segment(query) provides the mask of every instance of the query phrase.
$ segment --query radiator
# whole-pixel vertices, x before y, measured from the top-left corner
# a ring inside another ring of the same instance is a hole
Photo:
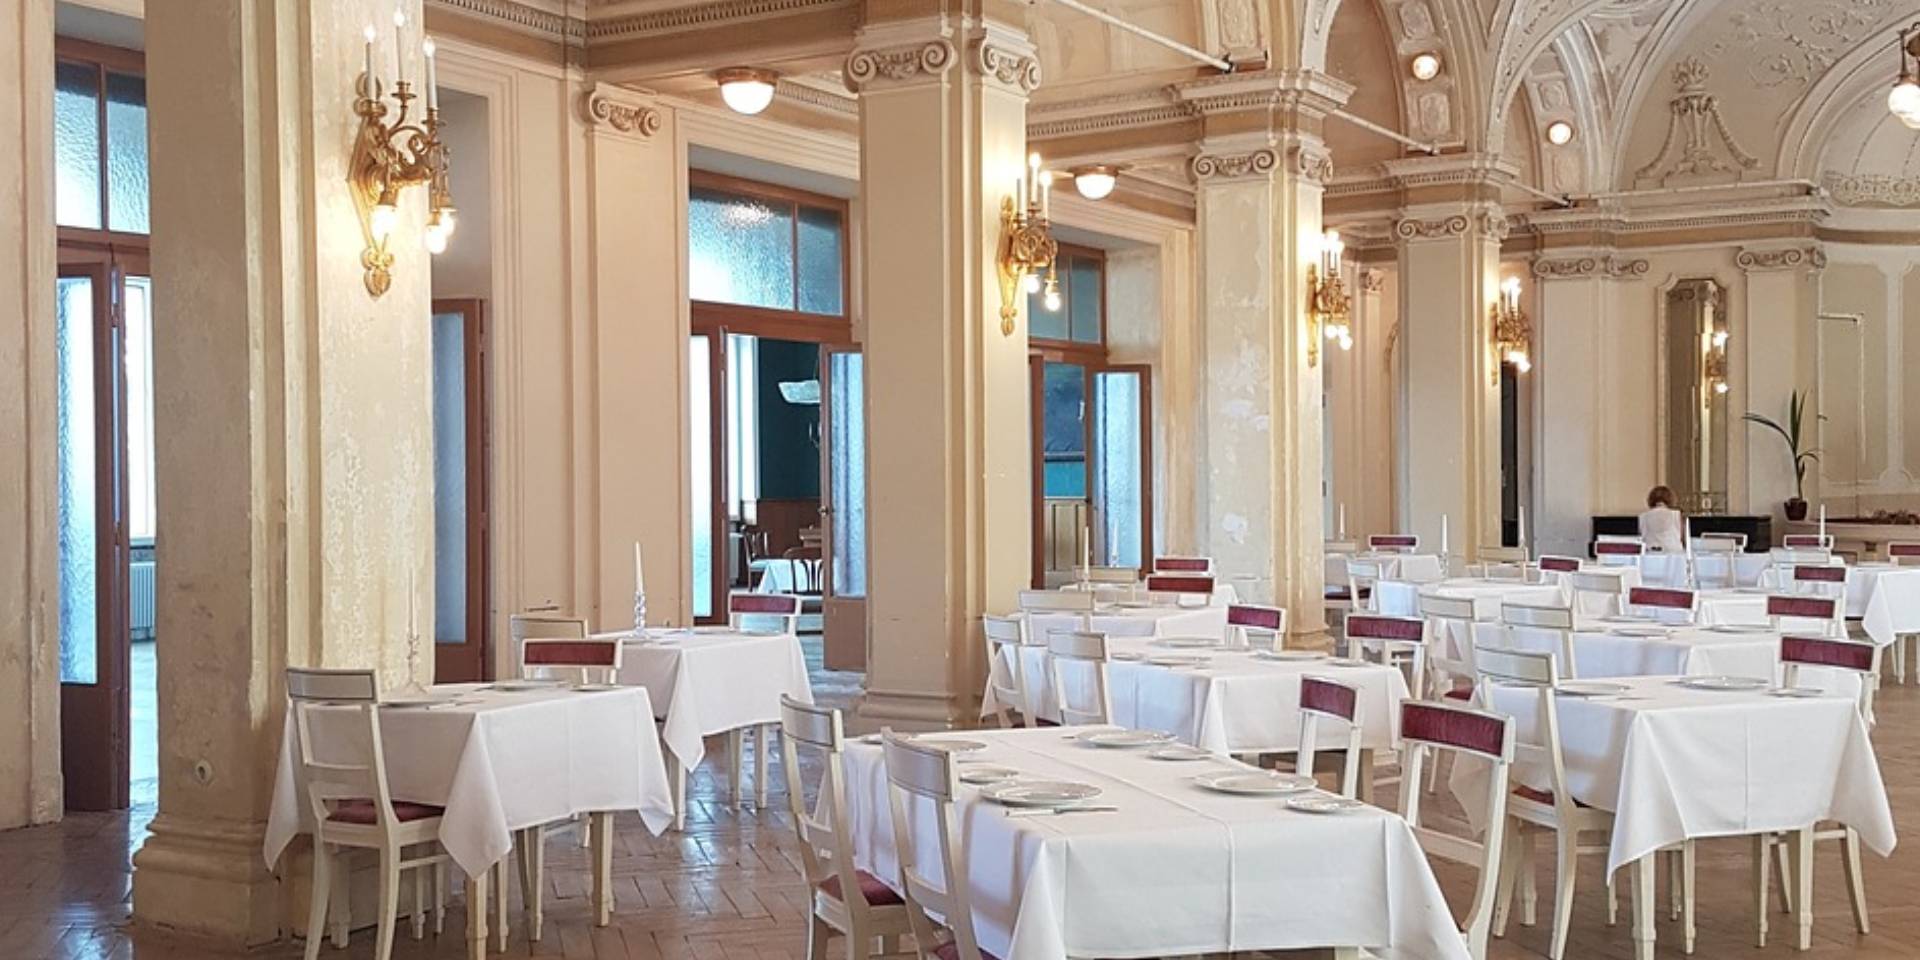
[[[155,563],[150,560],[141,560],[130,563],[129,597],[130,601],[130,636],[136,640],[146,640],[154,638],[155,616]]]

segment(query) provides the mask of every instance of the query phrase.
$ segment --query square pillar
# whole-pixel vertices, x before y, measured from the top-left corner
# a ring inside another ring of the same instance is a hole
[[[974,718],[985,672],[980,616],[1012,611],[1029,578],[1031,482],[1027,335],[1024,315],[1011,334],[1002,333],[996,264],[1001,205],[1024,170],[1026,102],[1039,80],[1039,67],[1021,22],[1023,7],[988,10],[1006,19],[944,14],[929,2],[890,8],[909,19],[872,19],[862,28],[844,75],[860,96],[861,201],[867,393],[869,549],[867,689],[859,711],[865,717],[908,725],[945,726]]]

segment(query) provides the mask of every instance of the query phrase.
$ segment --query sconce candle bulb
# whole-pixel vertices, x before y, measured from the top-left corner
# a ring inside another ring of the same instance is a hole
[[[1530,350],[1531,332],[1530,322],[1520,305],[1521,283],[1519,277],[1508,277],[1500,284],[1500,296],[1491,308],[1492,336],[1495,353],[1504,363],[1512,364],[1518,372],[1525,373],[1531,370]],[[1497,365],[1490,378],[1496,386],[1499,380],[1499,371]]]
[[[438,134],[443,125],[438,113],[434,43],[423,38],[426,94],[423,115],[417,122],[408,122],[412,102],[418,98],[404,74],[405,14],[397,10],[394,15],[396,45],[394,81],[389,94],[373,73],[375,31],[366,27],[365,76],[359,81],[354,110],[360,122],[347,177],[362,213],[368,242],[362,253],[365,287],[377,299],[391,287],[394,258],[388,243],[400,221],[399,204],[406,187],[425,184],[428,189],[428,219],[422,242],[434,254],[445,249],[454,224],[454,211],[449,184],[449,152]]]
[[[1307,271],[1308,318],[1309,328],[1306,346],[1310,367],[1317,365],[1321,340],[1334,342],[1344,350],[1350,350],[1353,342],[1349,318],[1350,300],[1345,290],[1342,274],[1344,244],[1337,230],[1328,230],[1320,237],[1318,263],[1310,263]]]
[[[1011,336],[1014,332],[1019,296],[1044,290],[1043,304],[1049,311],[1058,311],[1061,305],[1056,269],[1057,245],[1049,228],[1050,187],[1051,175],[1042,173],[1040,155],[1032,152],[1027,159],[1028,176],[1016,179],[1014,192],[1003,199],[1000,212],[1001,230],[996,262],[1001,298],[1000,316],[1002,335]],[[1043,288],[1041,276],[1045,272]]]

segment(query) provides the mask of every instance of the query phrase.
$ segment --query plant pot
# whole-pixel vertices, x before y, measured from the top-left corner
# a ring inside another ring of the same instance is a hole
[[[1797,497],[1785,501],[1784,507],[1786,519],[1795,522],[1804,521],[1807,515],[1809,504],[1803,499]]]

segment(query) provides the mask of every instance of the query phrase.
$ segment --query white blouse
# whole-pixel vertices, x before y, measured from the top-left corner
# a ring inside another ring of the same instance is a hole
[[[1685,541],[1685,518],[1681,512],[1666,506],[1655,506],[1642,513],[1638,519],[1639,533],[1651,550],[1669,553],[1684,553],[1686,548]]]

